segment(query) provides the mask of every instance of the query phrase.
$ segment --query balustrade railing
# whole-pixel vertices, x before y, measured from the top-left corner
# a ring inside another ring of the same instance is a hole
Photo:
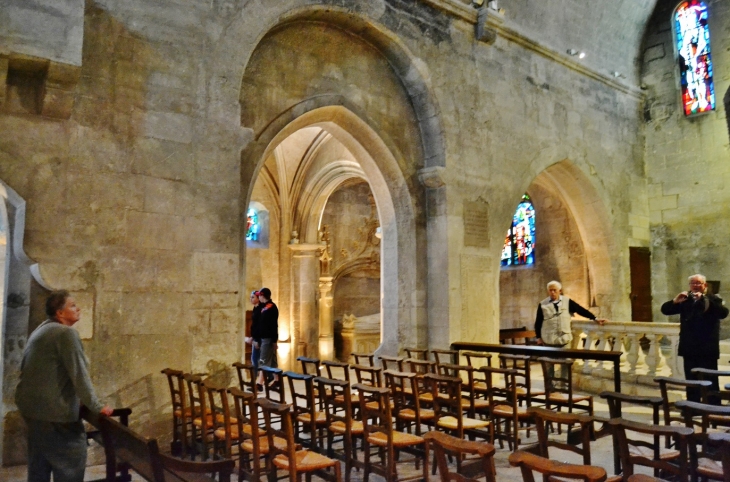
[[[622,382],[641,385],[654,385],[653,378],[657,376],[684,377],[683,368],[677,357],[677,349],[680,327],[678,323],[628,322],[613,321],[602,325],[586,320],[572,320],[573,341],[571,348],[604,351],[610,350],[623,352],[620,367]],[[610,363],[601,361],[577,360],[573,369],[584,378],[613,378],[613,368]]]

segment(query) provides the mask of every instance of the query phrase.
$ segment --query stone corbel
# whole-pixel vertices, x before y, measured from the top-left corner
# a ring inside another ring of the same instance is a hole
[[[442,166],[433,166],[420,169],[418,172],[419,181],[427,188],[432,189],[436,189],[444,186],[446,183],[444,179],[444,174],[445,168]]]
[[[490,44],[494,43],[497,37],[497,31],[494,27],[495,24],[501,24],[503,21],[503,17],[500,12],[488,6],[484,6],[479,9],[475,29],[475,36],[477,40]]]

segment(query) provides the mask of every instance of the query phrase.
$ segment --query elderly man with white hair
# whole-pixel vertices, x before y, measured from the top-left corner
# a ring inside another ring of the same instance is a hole
[[[608,320],[596,318],[594,314],[566,296],[561,294],[562,286],[559,281],[550,281],[547,285],[548,297],[541,301],[538,306],[536,315],[535,328],[538,344],[555,347],[564,347],[570,344],[573,338],[571,327],[571,316],[576,313],[602,325]]]
[[[717,295],[707,293],[706,277],[700,273],[688,277],[689,290],[680,292],[673,300],[668,301],[661,306],[661,312],[666,315],[680,315],[680,329],[678,355],[683,357],[684,363],[685,378],[689,380],[696,380],[697,376],[691,373],[693,368],[718,369],[720,325],[720,320],[726,318],[729,312],[722,299]],[[687,388],[687,399],[691,401],[700,402],[700,393],[695,389]],[[710,390],[719,391],[719,385],[717,377],[711,377],[712,386]],[[709,403],[720,404],[719,398],[711,397]]]

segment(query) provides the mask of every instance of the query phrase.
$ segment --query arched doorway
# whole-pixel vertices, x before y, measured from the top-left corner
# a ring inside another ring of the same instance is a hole
[[[610,318],[614,316],[613,307],[622,307],[617,303],[621,293],[613,287],[623,285],[618,282],[620,274],[611,259],[620,256],[615,243],[604,205],[588,177],[574,164],[567,159],[547,167],[528,186],[527,191],[534,206],[536,231],[535,238],[534,264],[528,265],[502,267],[500,274],[500,328],[533,327],[538,302],[546,296],[546,283],[552,280],[561,280],[564,292],[576,301],[602,317]],[[517,199],[513,201],[515,208],[521,200]]]

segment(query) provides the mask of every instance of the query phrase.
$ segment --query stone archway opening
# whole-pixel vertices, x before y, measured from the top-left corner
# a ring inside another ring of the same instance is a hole
[[[553,279],[562,282],[564,293],[586,308],[603,317],[611,317],[611,311],[616,294],[612,286],[618,275],[610,262],[611,257],[617,254],[604,206],[590,181],[579,168],[567,159],[545,169],[533,180],[526,190],[532,201],[535,212],[535,263],[529,266],[503,267],[500,272],[500,329],[533,327],[538,302],[546,296],[546,284]],[[509,228],[510,219],[504,226]],[[520,199],[514,201],[515,208]]]

